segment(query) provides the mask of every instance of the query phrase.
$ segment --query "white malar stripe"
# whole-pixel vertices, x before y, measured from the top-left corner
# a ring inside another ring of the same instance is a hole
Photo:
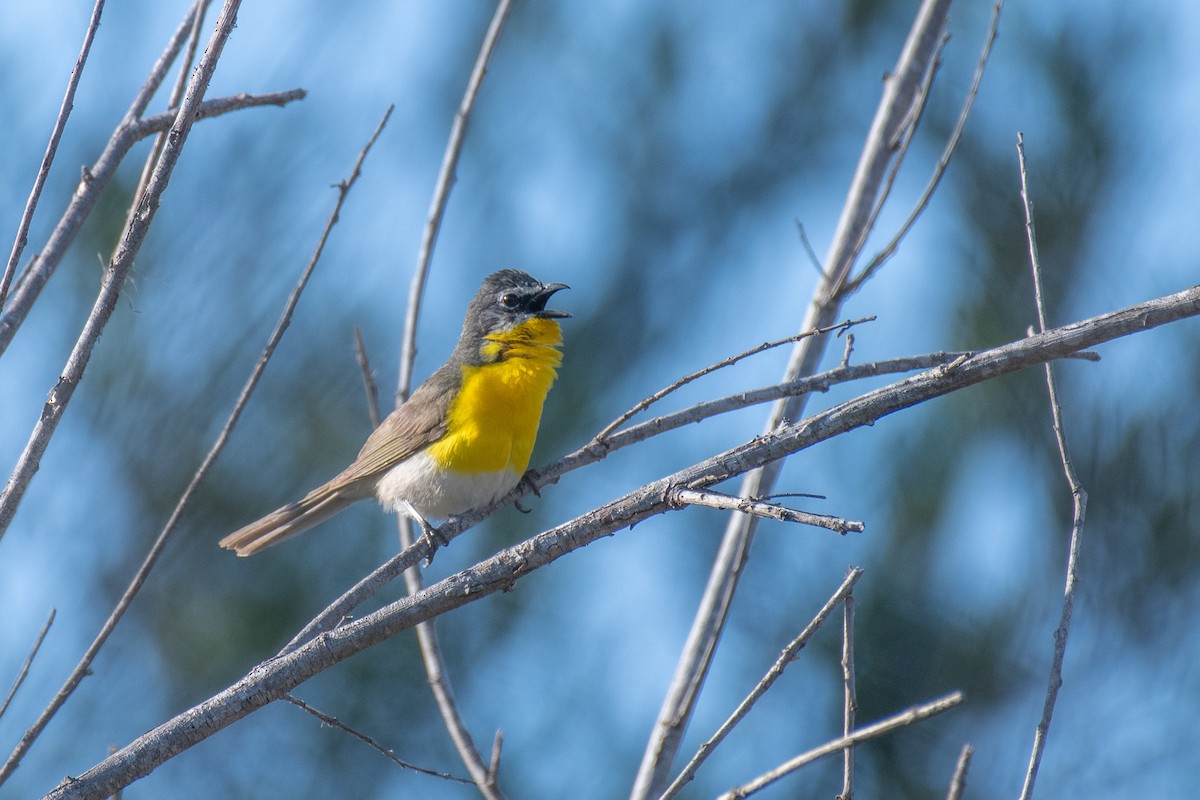
[[[384,508],[392,512],[402,511],[401,502],[407,500],[424,519],[443,519],[451,515],[460,514],[491,502],[515,487],[521,476],[512,470],[484,473],[461,473],[441,471],[427,452],[421,451],[389,470],[380,480],[376,487],[376,497]]]

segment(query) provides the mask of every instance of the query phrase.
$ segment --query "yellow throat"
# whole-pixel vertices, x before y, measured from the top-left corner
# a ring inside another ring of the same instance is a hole
[[[509,471],[519,476],[527,469],[539,426],[543,404],[561,363],[561,329],[554,319],[531,318],[507,331],[486,336],[479,351],[485,363],[477,365],[462,365],[462,387],[448,411],[448,433],[427,450],[440,467],[459,473],[490,473]]]

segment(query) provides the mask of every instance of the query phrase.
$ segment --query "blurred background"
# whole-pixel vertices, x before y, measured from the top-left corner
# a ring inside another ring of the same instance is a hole
[[[360,325],[385,399],[394,389],[408,286],[448,130],[493,7],[481,1],[334,4],[247,2],[208,96],[306,88],[306,101],[197,123],[123,298],[0,550],[0,689],[10,685],[51,608],[59,613],[30,677],[0,725],[0,752],[6,754],[54,693],[98,630],[220,428],[312,249],[344,176],[390,102],[397,110],[369,158],[286,338],[225,453],[121,627],[0,796],[33,797],[240,677],[341,591],[396,550],[393,520],[364,503],[303,538],[246,561],[216,548],[218,538],[326,479],[351,459],[370,429],[352,337]],[[503,265],[567,284],[566,362],[547,406],[535,466],[575,448],[630,405],[683,374],[796,329],[815,280],[796,222],[824,255],[882,85],[909,28],[917,0],[516,3],[478,101],[436,254],[419,332],[418,381],[445,359],[478,280]],[[803,508],[866,521],[867,533],[852,537],[764,522],[683,754],[695,752],[856,564],[867,570],[856,591],[859,718],[867,722],[957,688],[968,695],[963,708],[857,749],[860,797],[943,797],[962,743],[975,745],[968,797],[1016,797],[1042,707],[1061,599],[1071,504],[1054,447],[1042,372],[1032,370],[909,410],[790,459],[778,489],[824,495]],[[896,257],[844,310],[879,320],[856,329],[855,361],[994,345],[1022,336],[1034,320],[1014,140],[1025,132],[1050,321],[1057,325],[1182,289],[1196,282],[1200,10],[1192,3],[1009,2],[973,116],[943,185]],[[1067,432],[1090,503],[1065,681],[1038,784],[1041,797],[1186,796],[1200,780],[1193,742],[1200,702],[1198,477],[1200,322],[1188,321],[1100,347],[1103,361],[1058,366]],[[626,796],[726,521],[720,512],[692,508],[624,530],[438,622],[465,719],[484,748],[503,729],[502,787],[515,798]],[[280,702],[214,736],[127,790],[125,797],[474,797],[472,788],[402,771],[363,744]],[[136,148],[0,364],[0,467],[11,471],[89,309],[149,145]],[[92,5],[48,0],[6,6],[0,33],[0,105],[5,111],[0,230],[14,235]],[[109,3],[29,240],[35,254],[185,12],[186,3]],[[760,432],[766,412],[760,407],[679,431],[569,476],[532,502],[532,515],[503,510],[438,556],[430,581]],[[425,686],[413,635],[402,635],[307,682],[295,694],[421,765],[463,774]],[[840,624],[829,624],[698,776],[686,797],[709,797],[841,732]],[[960,0],[928,112],[867,255],[885,244],[924,186],[967,91],[992,4]],[[664,402],[664,410],[776,381],[788,357],[782,348],[696,383]],[[841,789],[840,759],[827,759],[774,786],[763,797],[832,797]],[[845,386],[809,404],[816,411],[879,384]]]

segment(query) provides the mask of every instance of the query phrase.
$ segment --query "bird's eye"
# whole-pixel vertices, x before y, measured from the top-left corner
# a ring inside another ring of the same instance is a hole
[[[499,299],[500,304],[507,309],[513,309],[517,307],[519,303],[519,297],[513,293],[509,292],[503,294]]]

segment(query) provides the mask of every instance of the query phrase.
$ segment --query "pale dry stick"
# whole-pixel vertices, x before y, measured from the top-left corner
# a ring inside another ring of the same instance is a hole
[[[192,29],[187,42],[187,47],[181,59],[176,81],[167,104],[168,109],[177,107],[186,89],[189,71],[194,60],[202,32],[204,13],[211,0],[195,0]],[[133,196],[138,198],[145,189],[165,142],[165,131],[156,137],[146,159]],[[136,206],[132,206],[124,224],[128,225]]]
[[[840,291],[859,255],[855,244],[866,239],[863,234],[894,151],[891,145],[906,120],[945,27],[950,0],[923,0],[894,69],[887,79],[848,192],[819,281],[799,329],[809,330],[834,324],[845,295]],[[757,522],[753,516],[731,515],[674,674],[647,743],[631,793],[631,800],[646,800],[659,794],[669,779],[672,764],[709,667],[748,556]],[[781,382],[786,383],[817,372],[828,337],[811,337],[796,343]],[[743,477],[738,496],[759,497],[771,494],[782,465],[774,462]],[[777,401],[763,429],[767,434],[788,420],[801,418],[806,402],[803,395]]]
[[[1041,718],[1035,730],[1034,742],[1020,797],[1023,800],[1029,800],[1032,796],[1059,690],[1062,684],[1062,670],[1073,611],[1073,603],[1078,583],[1078,561],[1081,548],[1088,496],[1077,476],[1068,449],[1056,384],[1050,364],[1046,363],[1046,377],[1055,437],[1064,473],[1073,500],[1073,514],[1062,609],[1059,624],[1054,635],[1054,647],[1047,691]],[[1018,132],[1018,149],[1023,199],[1026,218],[1026,226],[1040,332],[1044,332],[1046,324],[1041,282],[1041,276],[1034,229],[1032,203],[1029,197],[1023,135]]]
[[[963,701],[962,692],[955,692],[891,716],[795,757],[767,773],[720,796],[719,800],[739,800],[758,792],[780,779],[815,760],[888,733],[901,727],[905,727],[949,710]]]
[[[123,133],[129,125],[140,117],[165,76],[167,69],[178,53],[191,27],[195,9],[191,7],[177,29],[98,159],[90,170],[85,169],[82,181],[46,244],[23,274],[16,292],[0,320],[0,356],[4,352],[46,283],[57,267],[70,244],[97,201],[103,187],[107,184],[120,161],[134,141],[122,142]]]
[[[876,196],[868,218],[861,228],[859,241],[854,244],[853,253],[860,254],[873,230],[878,218],[891,195],[894,185],[926,110],[929,94],[940,67],[943,50],[950,37],[948,32],[944,28],[925,73],[919,85],[907,115],[901,122],[896,132],[892,147],[895,152],[886,176]],[[853,293],[851,279],[848,279],[838,291],[844,294]]]
[[[947,794],[947,800],[962,800],[966,785],[966,778],[970,762],[975,749],[967,742],[960,752]]]
[[[838,588],[796,638],[787,645],[765,675],[713,735],[701,745],[697,752],[658,800],[669,800],[677,795],[694,777],[697,770],[766,692],[775,683],[828,617],[850,594],[864,571],[860,568],[852,568]]]
[[[468,123],[491,57],[511,7],[511,0],[499,0],[486,31],[466,88],[455,115],[432,198],[411,285],[401,350],[399,376],[395,398],[397,404],[403,402],[410,390],[416,351],[416,333],[421,304],[434,249],[456,173],[456,167],[464,143]],[[456,706],[432,622],[418,627],[418,638],[430,685],[444,722],[460,756],[482,794],[490,800],[499,800],[501,796],[497,787],[495,771],[486,764],[466,729]],[[399,525],[401,550],[411,550],[413,543],[412,522],[401,519]],[[418,567],[414,567],[403,572],[410,594],[420,589],[421,583]]]
[[[665,498],[671,487],[680,485],[709,486],[783,458],[849,431],[872,425],[896,411],[1032,366],[1043,364],[1121,337],[1200,315],[1200,287],[1193,288],[1023,338],[885,386],[773,431],[644,486],[576,518],[501,551],[479,563],[422,590],[321,635],[294,650],[259,663],[241,680],[152,730],[47,795],[48,800],[102,800],[182,752],[273,701],[320,672],[417,624],[497,592],[512,590],[518,580],[578,549],[671,509]]]
[[[378,386],[370,367],[361,327],[355,327],[355,349],[356,361],[361,371],[367,403],[369,419],[372,429],[377,428],[380,422],[379,399]]]
[[[861,521],[851,521],[836,517],[800,511],[772,503],[733,496],[711,490],[701,490],[682,488],[676,488],[671,493],[672,505],[679,507],[686,505],[699,505],[717,509],[730,510],[785,522],[792,522],[824,528],[842,535],[852,532],[861,532],[866,528]]]
[[[841,664],[843,671],[844,695],[843,726],[843,734],[849,736],[856,725],[856,715],[858,707],[856,693],[854,646],[854,617],[855,601],[852,593],[847,593],[843,603],[843,644]],[[843,775],[843,789],[838,800],[852,800],[854,781],[854,747],[847,747],[844,752]]]
[[[0,719],[4,716],[11,702],[23,684],[49,630],[53,623],[56,616],[56,610],[52,609],[47,619],[36,638],[32,647],[10,689],[0,706]]]
[[[445,780],[468,784],[473,782],[469,779],[419,766],[398,758],[392,750],[385,747],[372,737],[342,722],[336,718],[317,709],[300,699],[289,693],[285,695],[283,699],[318,719],[324,724],[347,733],[365,743],[402,768]]]
[[[455,180],[457,163],[465,138],[467,126],[490,59],[510,9],[511,0],[499,0],[486,32],[463,97],[456,112],[434,191],[411,285],[402,347],[396,403],[400,403],[408,395],[416,352],[416,331],[424,289],[432,256],[452,186]]]
[[[68,80],[67,87],[45,151],[20,220],[10,255],[0,279],[0,309],[3,309],[16,268],[28,240],[28,231],[57,150],[60,140],[73,107],[75,93],[89,54],[92,43],[99,25],[105,0],[96,0],[89,21],[81,48]]]
[[[683,376],[662,389],[645,398],[611,422],[593,437],[593,442],[603,442],[623,424],[634,416],[665,397],[696,380],[720,369],[731,366],[747,358],[780,346],[794,343],[810,337],[819,336],[835,332],[839,335],[854,326],[874,321],[877,317],[871,316],[853,320],[846,320],[837,324],[812,329],[781,339],[763,343]]]
[[[339,185],[338,198],[314,253],[291,292],[279,320],[215,442],[196,471],[138,570],[96,637],[55,697],[24,736],[0,771],[0,784],[18,765],[20,760],[58,710],[90,672],[91,664],[131,604],[164,550],[167,543],[203,481],[223,449],[291,320],[295,308],[317,263],[347,195],[360,173],[364,159],[385,125],[392,111],[390,107],[357,159],[350,177]],[[231,30],[232,19],[227,24]]]
[[[850,290],[854,291],[873,275],[887,261],[894,255],[903,239],[915,224],[931,200],[943,177],[957,148],[979,90],[992,47],[997,36],[1000,16],[1004,0],[996,0],[984,42],[968,92],[955,124],[930,179],[910,214],[890,241],[862,270],[849,281]]]

